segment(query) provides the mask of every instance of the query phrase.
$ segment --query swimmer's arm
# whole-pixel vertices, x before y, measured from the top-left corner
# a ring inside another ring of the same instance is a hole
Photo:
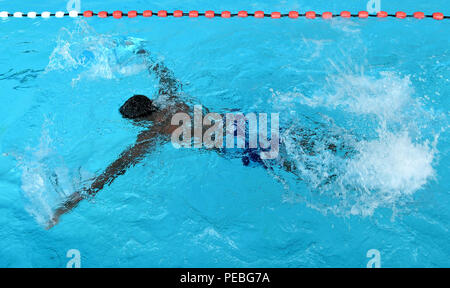
[[[121,153],[120,157],[107,167],[105,171],[99,176],[95,180],[87,191],[88,195],[95,195],[99,191],[104,188],[105,185],[109,185],[119,176],[124,174],[128,168],[137,164],[142,160],[149,151],[151,147],[155,146],[156,141],[155,141],[159,134],[152,129],[144,131],[140,133],[136,142],[132,147]]]
[[[175,77],[172,71],[165,66],[163,62],[160,62],[153,65],[150,69],[152,69],[159,78],[159,92],[158,90],[159,95],[166,95],[170,98],[175,98],[179,93],[181,89],[181,84]]]
[[[140,133],[136,142],[132,147],[121,153],[120,157],[108,166],[103,173],[96,178],[89,188],[84,190],[87,195],[85,196],[80,192],[76,192],[73,194],[56,210],[52,219],[48,224],[47,230],[51,228],[58,223],[60,216],[71,211],[74,208],[87,196],[95,196],[105,185],[109,185],[119,176],[124,174],[128,168],[139,163],[150,150],[150,149],[156,145],[156,140],[160,133],[154,129],[151,128]]]
[[[164,62],[161,61],[157,62],[153,62],[150,57],[150,53],[142,48],[136,53],[142,55],[147,66],[150,74],[155,74],[159,79],[159,88],[158,95],[166,95],[170,98],[176,98],[179,94],[182,86],[180,82],[175,77],[172,71],[165,66]]]

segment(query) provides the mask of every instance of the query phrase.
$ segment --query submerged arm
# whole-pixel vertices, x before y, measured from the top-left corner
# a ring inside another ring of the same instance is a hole
[[[170,98],[176,98],[179,94],[181,90],[182,86],[181,82],[175,78],[174,73],[169,69],[165,66],[164,62],[160,61],[156,62],[151,59],[148,51],[142,49],[137,52],[137,54],[142,55],[147,66],[150,74],[155,74],[159,80],[159,88],[158,95],[166,95]]]
[[[128,168],[137,164],[142,160],[152,147],[154,147],[160,134],[157,130],[153,128],[153,127],[140,133],[135,144],[120,154],[120,157],[108,166],[102,174],[95,178],[94,182],[89,187],[83,190],[86,192],[84,196],[81,192],[76,192],[73,194],[56,210],[52,219],[49,223],[47,228],[50,228],[57,224],[60,216],[71,211],[74,208],[86,197],[96,195],[105,185],[109,185],[119,176],[124,174]]]
[[[172,71],[165,66],[163,62],[158,62],[148,69],[150,69],[158,75],[159,79],[159,95],[167,95],[171,98],[176,97],[181,89],[181,84],[175,77]]]
[[[141,161],[148,152],[151,147],[155,145],[155,140],[158,134],[151,130],[147,130],[140,133],[136,142],[132,147],[121,153],[120,157],[108,166],[104,172],[99,176],[95,180],[87,190],[87,195],[92,196],[99,192],[105,185],[109,185],[119,176],[124,174],[128,168],[137,164]]]

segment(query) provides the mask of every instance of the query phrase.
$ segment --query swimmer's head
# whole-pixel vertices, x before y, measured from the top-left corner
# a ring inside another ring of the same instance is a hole
[[[135,95],[130,98],[120,107],[119,111],[124,118],[131,119],[137,119],[144,118],[151,115],[153,112],[157,111],[157,107],[154,106],[152,101],[147,97],[143,95]]]

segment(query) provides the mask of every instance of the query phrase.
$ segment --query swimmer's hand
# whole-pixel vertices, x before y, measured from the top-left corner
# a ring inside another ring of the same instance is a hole
[[[81,202],[84,198],[82,194],[78,192],[76,192],[67,198],[67,199],[60,207],[56,209],[53,216],[51,220],[48,221],[46,228],[46,230],[48,230],[52,228],[59,223],[59,218],[60,220],[61,215],[65,214],[69,212]]]
[[[47,226],[44,228],[47,230],[49,230],[59,223],[59,218],[60,216],[55,214],[52,218],[52,219],[47,222]]]

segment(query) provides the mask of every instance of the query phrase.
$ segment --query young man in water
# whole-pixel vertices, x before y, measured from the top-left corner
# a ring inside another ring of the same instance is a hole
[[[169,142],[172,134],[179,126],[172,125],[172,118],[175,114],[180,113],[193,114],[192,108],[185,104],[178,96],[182,85],[175,78],[172,72],[166,68],[163,63],[150,64],[148,60],[148,52],[144,50],[140,50],[135,53],[142,56],[147,66],[150,73],[154,73],[159,79],[159,84],[158,99],[163,101],[153,101],[143,95],[135,95],[126,101],[119,110],[123,118],[129,119],[138,125],[146,127],[146,129],[139,133],[135,144],[120,154],[120,157],[108,166],[101,175],[95,178],[91,185],[81,192],[77,192],[71,195],[55,212],[53,217],[49,222],[47,228],[49,229],[58,223],[60,216],[71,211],[75,207],[85,198],[92,197],[107,185],[109,185],[119,176],[124,174],[128,168],[137,164],[159,143]],[[251,149],[247,148],[237,157],[241,157],[243,165],[247,166],[252,162],[258,164],[267,169],[269,169],[261,158],[258,149]],[[294,172],[297,168],[289,161],[283,158],[280,163],[282,168],[289,172]],[[310,144],[306,136],[301,144],[303,149],[306,150]],[[334,151],[336,147],[329,146],[329,150]],[[224,150],[213,149],[220,153]]]

